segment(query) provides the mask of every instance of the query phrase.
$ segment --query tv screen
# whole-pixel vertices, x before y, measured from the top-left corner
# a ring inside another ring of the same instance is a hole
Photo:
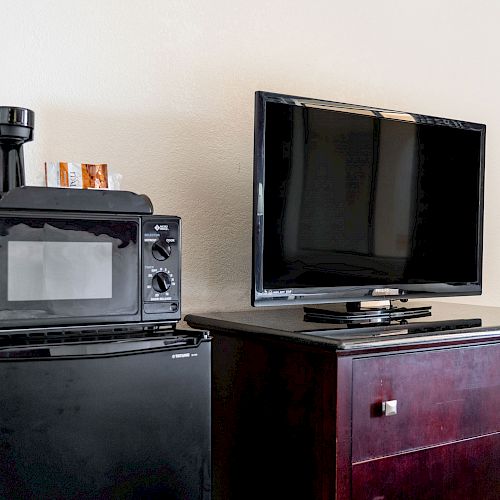
[[[305,98],[256,92],[254,176],[253,305],[273,305],[307,303],[347,302],[377,299],[468,295],[481,294],[482,232],[485,127],[481,124]]]

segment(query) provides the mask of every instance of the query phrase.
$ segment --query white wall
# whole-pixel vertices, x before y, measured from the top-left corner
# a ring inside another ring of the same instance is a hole
[[[280,1],[106,0],[0,0],[0,105],[28,106],[36,112],[35,141],[25,147],[29,183],[40,183],[43,161],[52,160],[107,162],[124,175],[123,188],[150,194],[158,213],[180,214],[184,221],[183,312],[248,308],[250,302],[253,123],[253,92],[261,89],[487,123],[485,253],[484,295],[479,298],[462,298],[462,302],[500,303],[500,146],[500,72],[498,51],[500,7],[497,1],[423,0],[418,2],[386,1]]]

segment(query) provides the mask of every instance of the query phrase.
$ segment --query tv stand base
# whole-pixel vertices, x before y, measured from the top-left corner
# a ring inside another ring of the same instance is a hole
[[[304,320],[307,321],[337,323],[376,323],[430,316],[431,306],[408,307],[399,305],[401,301],[389,301],[346,302],[346,303],[307,306],[304,307]]]

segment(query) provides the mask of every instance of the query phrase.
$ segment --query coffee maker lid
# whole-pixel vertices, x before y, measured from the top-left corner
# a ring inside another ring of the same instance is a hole
[[[26,108],[6,106],[0,106],[0,125],[13,125],[34,128],[34,112],[31,110]]]

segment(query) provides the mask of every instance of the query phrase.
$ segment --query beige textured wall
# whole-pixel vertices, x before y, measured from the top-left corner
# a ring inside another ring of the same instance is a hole
[[[462,302],[500,303],[500,139],[500,130],[499,5],[497,1],[423,0],[418,2],[386,1],[280,1],[106,0],[1,0],[0,59],[0,104],[26,106],[36,111],[36,141],[25,148],[29,183],[39,183],[44,159],[107,162],[124,175],[123,188],[150,194],[158,213],[179,214],[184,220],[183,312],[248,308],[250,283],[253,117],[253,92],[258,89],[370,105],[487,123],[487,151],[485,251],[485,294],[480,298],[462,298]]]

